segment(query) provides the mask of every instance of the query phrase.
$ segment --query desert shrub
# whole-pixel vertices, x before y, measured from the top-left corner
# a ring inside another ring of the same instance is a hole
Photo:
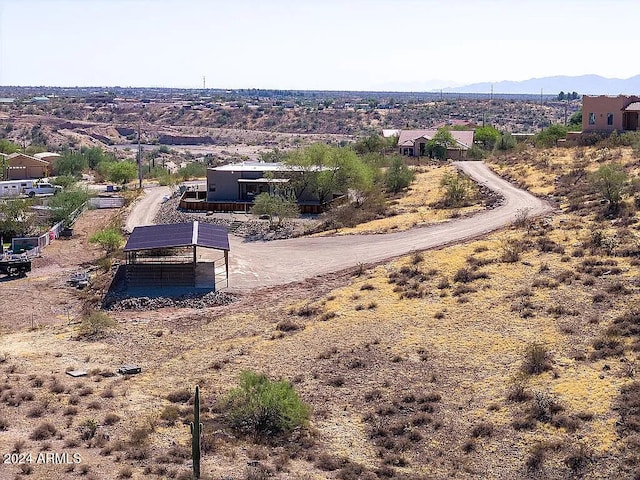
[[[522,245],[517,241],[512,239],[510,240],[506,240],[501,242],[500,246],[502,253],[500,258],[502,262],[509,263],[514,263],[518,261],[523,250]]]
[[[169,393],[166,397],[170,402],[175,403],[184,403],[190,400],[192,395],[191,391],[187,388],[183,388]]]
[[[230,391],[225,400],[228,419],[233,427],[239,431],[261,435],[285,433],[306,424],[309,418],[309,407],[301,400],[291,384],[285,380],[271,381],[264,374],[260,374],[250,371],[243,371],[240,377],[240,387]]]
[[[494,428],[492,423],[486,422],[482,422],[475,426],[474,426],[471,432],[471,436],[475,438],[484,437],[491,437],[493,434],[493,430]]]
[[[160,414],[160,418],[170,424],[173,424],[180,416],[180,408],[175,405],[166,405]]]
[[[539,374],[551,368],[550,361],[550,354],[548,349],[545,345],[538,343],[532,343],[526,348],[522,368],[525,373],[532,374]]]
[[[94,437],[98,427],[98,422],[93,419],[88,419],[80,424],[80,435],[83,440],[89,440]]]
[[[120,418],[117,414],[113,413],[107,413],[104,419],[104,424],[107,425],[113,425],[118,422]]]
[[[554,414],[563,410],[563,407],[557,402],[553,396],[544,392],[536,392],[534,395],[530,412],[532,418],[541,422],[549,422],[552,418]]]
[[[563,461],[568,468],[575,474],[576,474],[584,470],[592,460],[590,451],[582,444],[576,447],[573,447],[569,454]]]
[[[281,320],[276,326],[276,329],[280,331],[285,332],[295,331],[300,329],[304,329],[304,325],[297,324],[297,323],[289,319],[283,319],[285,320]]]
[[[7,430],[9,426],[9,422],[4,418],[0,418],[0,431],[5,431]]]
[[[39,425],[34,429],[29,438],[33,440],[45,440],[50,438],[56,434],[57,430],[53,424],[49,422],[44,422]]]
[[[289,312],[291,313],[302,317],[310,317],[315,315],[319,313],[320,308],[309,304],[306,304],[297,309],[293,309]]]
[[[640,382],[635,382],[621,387],[621,392],[617,400],[617,405],[621,420],[618,424],[618,428],[619,432],[627,435],[631,432],[640,432]]]
[[[119,470],[118,474],[118,478],[122,479],[131,478],[133,475],[133,471],[131,467],[129,466],[124,466]]]
[[[79,332],[81,336],[89,337],[101,335],[107,332],[111,328],[115,326],[115,321],[106,313],[99,311],[94,311],[88,315],[84,316],[79,329]]]

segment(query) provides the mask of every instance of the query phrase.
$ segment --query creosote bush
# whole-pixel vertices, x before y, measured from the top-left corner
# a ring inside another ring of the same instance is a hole
[[[550,354],[547,347],[545,345],[538,343],[532,343],[527,348],[525,352],[525,356],[522,367],[523,371],[529,374],[539,374],[551,368],[550,361]]]
[[[240,376],[239,387],[230,391],[226,398],[225,403],[228,418],[232,426],[239,431],[261,435],[269,435],[289,432],[298,427],[306,424],[309,418],[309,407],[301,401],[297,393],[289,382],[284,380],[274,381],[269,380],[266,375],[256,373],[252,371],[243,371]]]
[[[88,337],[104,334],[109,329],[115,326],[115,321],[106,313],[99,311],[95,311],[84,317],[80,326],[80,335]]]

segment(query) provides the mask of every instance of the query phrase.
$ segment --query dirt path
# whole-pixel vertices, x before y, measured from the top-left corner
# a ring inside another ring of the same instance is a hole
[[[230,290],[247,291],[260,287],[280,285],[334,272],[364,264],[376,263],[415,251],[429,249],[475,238],[505,226],[514,220],[519,210],[527,208],[532,216],[551,212],[552,208],[548,203],[514,186],[496,175],[483,162],[456,162],[457,166],[473,179],[504,196],[505,202],[500,207],[477,214],[471,217],[454,220],[440,224],[389,234],[311,238],[307,237],[267,242],[246,242],[241,238],[230,235]],[[153,216],[148,217],[148,212],[153,211],[153,201],[159,202],[162,196],[157,189],[145,197],[136,207],[127,221],[127,227],[134,228],[144,218],[149,223]]]
[[[458,166],[473,179],[504,196],[506,201],[500,207],[477,214],[471,217],[455,220],[441,224],[388,234],[313,238],[299,238],[261,243],[257,242],[248,243],[235,236],[230,236],[230,286],[231,290],[249,290],[254,288],[289,283],[363,264],[376,263],[415,251],[438,247],[480,236],[505,226],[514,220],[519,209],[529,208],[532,216],[551,212],[553,208],[549,204],[518,188],[494,174],[483,162],[458,162]]]
[[[153,225],[153,220],[159,209],[163,196],[170,195],[171,191],[170,187],[154,186],[144,188],[144,195],[133,208],[126,222],[125,228],[130,233],[137,226]]]

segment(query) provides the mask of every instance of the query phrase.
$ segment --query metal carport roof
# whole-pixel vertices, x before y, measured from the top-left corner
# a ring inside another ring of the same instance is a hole
[[[194,221],[187,223],[167,224],[136,227],[131,234],[124,248],[124,252],[143,250],[192,246],[196,246],[229,251],[228,230],[223,226]]]

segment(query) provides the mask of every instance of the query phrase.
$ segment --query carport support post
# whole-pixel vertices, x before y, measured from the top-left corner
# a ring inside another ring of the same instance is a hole
[[[229,286],[229,254],[228,250],[224,250],[225,266],[227,289]]]

